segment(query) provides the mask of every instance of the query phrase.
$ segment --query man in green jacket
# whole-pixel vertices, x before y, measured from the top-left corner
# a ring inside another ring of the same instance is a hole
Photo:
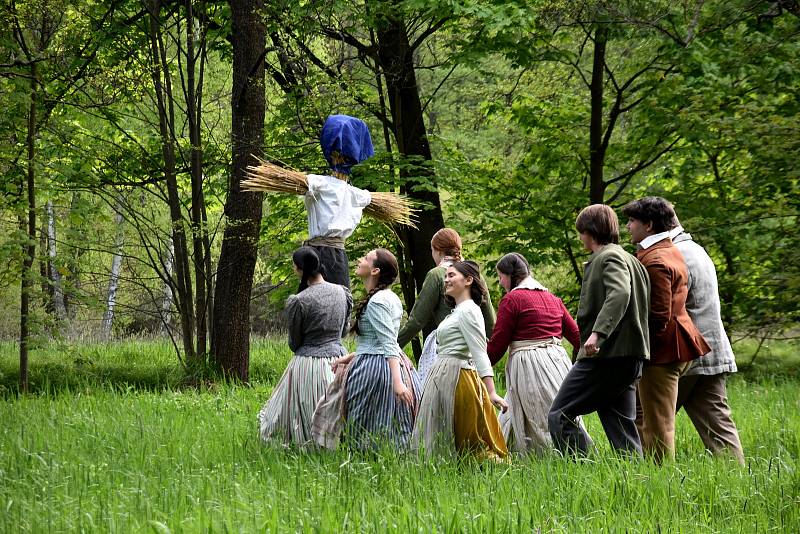
[[[555,446],[563,452],[585,454],[593,444],[587,433],[576,421],[579,416],[597,412],[610,443],[617,450],[642,456],[641,441],[635,424],[636,410],[635,386],[641,375],[643,364],[649,357],[648,313],[650,288],[648,274],[639,261],[619,246],[619,224],[616,214],[608,205],[596,204],[583,209],[576,219],[576,226],[583,244],[592,254],[586,264],[577,317],[581,335],[581,343],[576,362],[566,376],[552,405],[548,417],[549,429]]]

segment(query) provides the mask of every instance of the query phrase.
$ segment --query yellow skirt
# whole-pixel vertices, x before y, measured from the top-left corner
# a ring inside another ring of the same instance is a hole
[[[508,455],[508,449],[496,414],[496,410],[490,401],[488,391],[475,370],[461,369],[455,391],[453,426],[456,450],[460,452],[472,454],[483,459],[505,459]]]

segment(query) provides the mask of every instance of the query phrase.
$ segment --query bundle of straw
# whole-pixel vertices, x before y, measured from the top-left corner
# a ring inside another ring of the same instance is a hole
[[[259,165],[247,167],[246,179],[241,182],[242,191],[261,192],[267,191],[289,193],[303,195],[309,190],[306,175],[298,171],[286,169],[271,163],[261,160]],[[389,192],[370,192],[372,202],[364,209],[365,213],[385,223],[404,225],[416,228],[414,221],[415,209],[407,197]]]

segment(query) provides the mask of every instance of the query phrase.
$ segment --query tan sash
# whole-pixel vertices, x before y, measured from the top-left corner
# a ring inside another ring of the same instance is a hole
[[[309,246],[325,246],[345,250],[345,241],[343,237],[323,236],[318,237],[310,238],[304,242],[304,245]]]
[[[527,350],[531,350],[537,348],[544,348],[553,345],[560,345],[561,341],[560,338],[553,337],[534,340],[516,340],[511,342],[509,349],[509,355],[511,356],[518,351]]]

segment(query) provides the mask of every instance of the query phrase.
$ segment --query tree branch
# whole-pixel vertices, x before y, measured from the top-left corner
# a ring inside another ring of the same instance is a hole
[[[447,23],[452,18],[446,17],[441,19],[435,23],[428,26],[428,28],[424,31],[411,43],[410,48],[412,52],[416,50],[429,36],[437,31]]]
[[[606,203],[613,203],[627,186],[631,179],[635,174],[648,167],[658,160],[661,156],[669,151],[680,141],[681,137],[679,135],[668,145],[648,160],[642,160],[630,170],[616,177],[605,182],[607,186],[615,183],[622,182],[612,196],[607,199]]]
[[[373,56],[378,52],[367,45],[366,45],[344,30],[337,31],[332,29],[323,27],[321,30],[322,34],[330,38],[343,42],[352,46],[361,52],[368,55]]]

